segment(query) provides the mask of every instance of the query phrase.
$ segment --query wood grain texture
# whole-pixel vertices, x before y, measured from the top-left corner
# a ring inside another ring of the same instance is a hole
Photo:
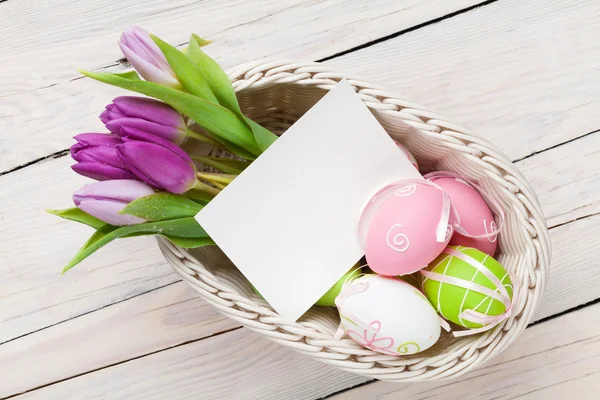
[[[17,399],[60,399],[64,400],[123,399],[161,400],[166,399],[232,399],[291,399],[298,400],[319,398],[351,386],[366,382],[367,378],[339,370],[306,357],[274,343],[246,329],[240,329],[181,346],[55,384],[14,398]]]
[[[519,398],[531,400],[597,399],[600,394],[600,387],[597,382],[600,377],[600,303],[547,322],[528,328],[515,343],[495,359],[476,370],[458,379],[439,382],[409,385],[375,382],[332,397],[336,400],[373,399],[381,400],[404,399],[431,399],[440,400],[471,399],[507,400]]]
[[[123,300],[179,280],[163,258],[153,239],[140,237],[114,242],[104,249],[101,257],[91,257],[64,276],[59,275],[61,270],[93,231],[88,227],[58,218],[45,212],[45,208],[66,208],[72,206],[71,193],[90,181],[73,173],[68,166],[72,163],[69,156],[58,159],[50,159],[0,177],[0,224],[0,343]]]
[[[237,323],[218,315],[182,281],[122,302],[33,333],[0,346],[0,374],[6,383],[0,386],[0,397],[59,381],[74,376],[178,345],[184,342],[199,340],[213,333],[238,327]],[[597,263],[594,257],[586,256],[585,249],[597,246],[600,235],[600,215],[577,221],[551,230],[551,237],[554,247],[551,276],[540,307],[535,313],[534,320],[538,320],[600,297]],[[575,243],[573,238],[583,238]]]
[[[367,380],[358,376],[339,372],[332,375],[331,367],[323,365],[268,341],[244,328],[165,351],[68,380],[16,397],[20,400],[55,399],[162,399],[167,398],[188,399],[314,399]],[[598,385],[587,387],[576,384],[578,380],[600,375],[600,305],[594,305],[527,329],[517,341],[501,355],[477,370],[457,380],[407,385],[375,382],[332,397],[336,399],[467,399],[509,399],[521,396],[528,399],[563,399],[556,394],[571,391],[571,398],[580,399],[597,398],[589,395],[598,390]]]
[[[90,230],[43,213],[41,209],[69,207],[71,193],[87,181],[68,170],[69,158],[47,160],[0,177],[0,341],[0,383],[0,395],[16,393],[80,374],[84,375],[31,392],[18,398],[316,398],[362,382],[362,378],[327,367],[242,330],[202,339],[211,334],[238,326],[214,313],[173,274],[151,239],[140,238],[117,241],[61,278],[58,271],[84,241]],[[593,250],[600,239],[599,134],[582,135],[600,128],[597,110],[600,93],[600,54],[596,43],[600,5],[592,0],[530,1],[503,0],[327,62],[345,71],[352,71],[469,125],[515,159],[558,145],[517,163],[536,191],[552,228],[553,256],[550,280],[535,321],[600,297],[600,280]],[[0,3],[0,60],[4,76],[0,77],[0,172],[67,147],[76,132],[102,129],[96,117],[102,107],[120,91],[83,79],[74,79],[72,65],[98,70],[116,65],[120,55],[114,43],[120,30],[133,21],[180,45],[192,30],[217,41],[208,50],[227,67],[266,54],[316,60],[477,2],[473,1],[381,1],[369,8],[366,1],[266,1],[263,8],[242,2],[176,0],[169,2],[150,0],[141,8],[132,0],[102,2],[40,1]],[[590,332],[600,326],[597,318],[583,311],[600,309],[595,305],[530,329],[498,359],[470,376],[480,398],[493,397],[486,388],[497,389],[498,396],[554,399],[579,393],[597,398],[598,348]],[[361,398],[453,398],[472,387],[464,381],[391,389],[380,383],[348,392]]]
[[[572,221],[579,218],[600,213],[600,151],[600,132],[596,132],[560,146],[560,150],[554,149],[538,154],[522,161],[517,164],[520,170],[526,177],[534,189],[542,205],[549,226],[554,226]]]
[[[13,316],[0,322],[3,334],[24,335],[35,329],[42,329],[0,346],[0,374],[10,384],[0,385],[0,397],[54,382],[177,345],[183,342],[201,339],[211,332],[234,328],[239,324],[218,316],[182,282],[152,291],[162,280],[173,281],[178,279],[155,251],[155,243],[140,243],[138,251],[130,257],[129,241],[115,242],[91,259],[97,265],[84,263],[61,278],[56,267],[45,261],[62,257],[67,259],[84,238],[66,234],[77,225],[60,221],[67,226],[57,230],[65,239],[61,243],[60,253],[36,260],[30,265],[22,266],[17,276],[10,275],[14,268],[7,272],[1,266],[22,263],[23,254],[10,250],[15,240],[22,240],[23,233],[1,237],[0,244],[8,242],[9,247],[1,249],[0,272],[8,277],[3,288],[16,287],[17,293],[6,293],[0,305],[0,316]],[[600,214],[551,229],[553,253],[549,282],[540,307],[535,313],[534,320],[541,319],[600,297],[600,279],[598,275],[596,257],[586,249],[597,247],[600,236]],[[79,178],[68,172],[65,164],[66,158],[45,162],[51,166],[43,169],[63,184],[70,184],[69,179]],[[20,286],[31,281],[22,279],[40,269],[47,271],[35,285],[26,289]],[[42,225],[28,227],[41,243],[48,238]],[[123,276],[137,276],[138,270],[147,271],[148,275],[122,283]],[[108,307],[109,302],[126,298],[131,293],[137,293],[136,297]],[[575,191],[578,180],[566,179],[561,185],[570,183]],[[22,208],[10,208],[7,215],[18,215]],[[566,145],[549,151],[557,153],[559,159]],[[0,179],[19,177],[21,173],[12,173]],[[531,171],[546,171],[531,164]],[[588,174],[598,174],[589,164]],[[19,207],[31,207],[30,203],[19,203]],[[75,316],[101,308],[76,319]],[[151,269],[152,263],[157,263],[161,268]],[[47,199],[27,195],[42,202]],[[53,222],[39,219],[38,224]],[[95,291],[85,292],[93,284]],[[46,301],[31,302],[32,298]],[[530,162],[542,157],[533,156]],[[35,168],[27,167],[22,173]],[[18,227],[16,222],[8,227]]]
[[[214,308],[196,296],[183,281],[97,311],[13,341],[0,345],[0,398],[22,392],[144,355],[239,327],[237,323],[217,313]]]
[[[255,2],[208,0],[145,1],[142,7],[137,0],[103,1],[37,0],[26,2],[8,2],[0,5],[0,64],[3,72],[0,78],[0,172],[67,148],[71,137],[83,131],[104,130],[96,117],[106,104],[122,91],[79,78],[75,67],[91,70],[119,69],[122,56],[116,44],[121,31],[130,25],[140,24],[173,44],[184,44],[193,31],[214,41],[207,51],[226,67],[264,57],[317,59],[331,55],[478,3],[478,0],[458,0],[451,2],[440,0],[360,0],[275,0],[261,1],[259,7]],[[23,136],[28,138],[28,146],[21,145]]]
[[[593,0],[502,0],[367,48],[332,60],[328,62],[346,71],[354,71],[366,80],[380,82],[383,87],[401,93],[407,98],[453,118],[486,137],[514,160],[596,130],[600,127],[600,52],[596,39],[600,34],[600,2]]]
[[[600,298],[600,277],[598,273],[598,257],[593,254],[600,244],[600,215],[596,215],[551,229],[552,257],[549,277],[541,303],[534,316],[534,321],[545,318],[580,305],[585,304]]]
[[[5,283],[0,286],[0,296],[4,299],[0,304],[0,342],[8,340],[179,280],[164,260],[152,238],[125,239],[114,242],[62,277],[58,273],[92,232],[89,228],[63,220],[43,212],[44,208],[63,208],[71,205],[70,194],[89,181],[73,173],[68,167],[72,162],[69,157],[48,160],[0,177],[0,199],[3,228],[0,232],[0,275]],[[551,223],[568,221],[597,213],[600,202],[598,186],[599,178],[597,150],[600,146],[600,134],[594,134],[536,155],[517,164],[532,184]],[[597,246],[598,231],[593,223],[598,218],[590,218],[552,230],[554,252],[550,283],[545,295],[544,312],[535,316],[542,318],[600,297],[600,278],[593,273],[594,254],[583,249]],[[564,291],[583,288],[576,296],[566,296]],[[24,247],[37,249],[35,253],[22,252]],[[40,187],[53,188],[40,195]],[[570,252],[573,247],[581,248],[581,252]]]

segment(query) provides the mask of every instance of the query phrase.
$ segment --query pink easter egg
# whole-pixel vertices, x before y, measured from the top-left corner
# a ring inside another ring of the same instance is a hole
[[[378,274],[392,276],[410,274],[425,267],[443,251],[452,236],[455,219],[450,210],[450,199],[440,188],[426,181],[410,180],[391,185],[381,190],[370,200],[362,214],[359,229],[360,236],[364,238],[366,260],[370,268]]]
[[[394,141],[399,149],[404,153],[414,167],[419,171],[419,166],[414,156],[408,150],[408,149],[398,142],[394,140]]]
[[[462,228],[471,235],[476,236],[484,235],[497,229],[494,217],[488,205],[484,199],[475,188],[463,179],[452,177],[436,177],[434,172],[432,177],[425,177],[442,188],[447,193],[451,200],[453,206],[459,217],[459,223]],[[497,236],[487,237],[469,237],[455,231],[449,245],[458,245],[475,248],[493,257],[497,247]]]

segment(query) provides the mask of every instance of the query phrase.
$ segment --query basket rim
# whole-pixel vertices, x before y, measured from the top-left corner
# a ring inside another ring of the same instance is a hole
[[[331,322],[332,312],[322,307],[312,307],[309,321],[289,322],[279,317],[265,301],[242,291],[207,270],[197,258],[188,251],[175,246],[165,239],[157,238],[162,253],[177,273],[210,304],[228,317],[274,341],[339,368],[381,380],[402,382],[455,377],[463,374],[502,351],[519,336],[529,322],[544,290],[550,263],[550,240],[545,218],[532,188],[523,176],[512,164],[510,159],[486,140],[452,120],[357,77],[321,63],[287,60],[262,59],[246,63],[229,70],[228,74],[236,91],[264,88],[283,83],[315,86],[330,91],[341,79],[346,79],[370,109],[382,113],[396,113],[404,123],[460,152],[481,167],[487,176],[511,194],[520,215],[520,222],[525,228],[530,251],[521,257],[534,266],[528,276],[520,277],[526,285],[524,298],[518,312],[496,328],[480,335],[462,338],[443,352],[434,356],[386,356],[362,347],[350,339],[334,340],[332,332],[336,327]]]

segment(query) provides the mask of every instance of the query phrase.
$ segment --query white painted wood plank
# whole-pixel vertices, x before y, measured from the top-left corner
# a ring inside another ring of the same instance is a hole
[[[315,59],[322,58],[453,12],[483,2],[475,0],[460,0],[449,3],[442,0],[377,0],[373,1],[323,0],[268,0],[257,3],[238,0],[221,1],[215,0],[194,1],[186,0],[173,0],[166,3],[160,0],[147,0],[142,6],[135,0],[111,0],[100,3],[92,0],[38,0],[7,3],[0,6],[2,14],[0,60],[6,63],[0,82],[0,91],[5,94],[38,88],[67,81],[78,76],[74,63],[84,63],[86,68],[97,69],[114,64],[123,57],[115,43],[122,30],[133,24],[142,24],[173,44],[180,44],[187,41],[191,31],[210,38],[219,44],[214,53],[217,58],[226,57],[230,66],[256,58],[278,54],[283,51],[290,55],[309,54]],[[64,22],[56,27],[56,20]]]
[[[534,316],[534,321],[551,316],[558,313],[600,298],[600,275],[598,271],[598,256],[594,253],[600,245],[600,214],[563,225],[555,228],[550,231],[552,247],[552,256],[549,277],[541,303]]]
[[[166,398],[241,399],[314,399],[348,386],[363,382],[364,378],[340,372],[336,373],[329,367],[294,353],[242,329],[165,351],[68,380],[16,397],[21,400],[50,399],[161,399]],[[458,399],[492,398],[507,399],[523,396],[528,399],[560,398],[553,393],[565,384],[572,390],[571,399],[592,399],[586,395],[600,389],[597,380],[587,387],[573,385],[570,381],[582,378],[587,374],[600,374],[600,305],[594,305],[527,329],[511,347],[488,364],[458,380],[406,385],[377,382],[348,391],[332,398],[339,399]]]
[[[116,42],[121,31],[132,24],[142,25],[173,44],[185,43],[192,31],[215,41],[207,51],[226,67],[263,57],[319,59],[475,4],[482,0],[458,0],[451,2],[440,0],[360,0],[269,0],[260,2],[207,0],[202,1],[180,0],[166,1],[154,0],[141,2],[134,0],[103,1],[37,0],[28,2],[12,1],[0,4],[0,63],[3,67],[0,81],[0,143],[2,143],[1,172],[68,147],[71,136],[83,131],[101,130],[102,126],[96,117],[106,104],[122,91],[92,82],[88,79],[79,79],[75,67],[93,70],[116,65],[121,56]],[[24,137],[28,138],[26,147],[21,144]]]
[[[0,232],[0,274],[3,278],[0,290],[3,300],[0,304],[0,342],[7,340],[178,280],[166,264],[152,239],[139,238],[115,241],[61,278],[59,272],[91,233],[90,229],[42,212],[46,208],[65,208],[71,205],[70,194],[88,181],[71,172],[68,166],[72,161],[67,157],[42,162],[0,177],[3,228]],[[531,182],[550,221],[567,221],[597,212],[600,204],[598,154],[596,149],[600,148],[600,134],[594,134],[537,155],[517,164]],[[583,250],[596,246],[597,231],[593,225],[594,219],[580,221],[576,226],[561,226],[557,232],[572,232],[556,238],[553,232],[554,256],[551,273],[551,284],[546,293],[549,302],[544,305],[543,317],[553,314],[600,297],[600,279],[592,270],[595,260],[593,253]],[[584,290],[579,290],[577,296],[564,296],[565,288],[572,290],[583,285]],[[569,248],[582,248],[572,260]],[[586,274],[573,274],[574,268],[581,268]],[[34,247],[34,253],[22,250]],[[560,286],[553,287],[554,282],[560,282]]]
[[[378,382],[370,384],[333,396],[332,400],[376,399],[380,400],[403,399],[433,399],[437,400],[474,399],[512,399],[521,398],[529,400],[574,399],[597,399],[600,392],[600,303],[527,329],[518,340],[499,356],[478,369],[458,379],[447,381],[409,385]]]
[[[367,379],[318,362],[269,341],[244,328],[171,349],[75,378],[16,397],[16,399],[109,400],[114,399],[145,400],[182,399],[232,399],[277,399],[312,400],[363,382]]]
[[[526,159],[517,164],[520,170],[530,182],[540,201],[549,226],[556,226],[589,215],[600,213],[600,177],[598,167],[600,163],[600,131],[562,145],[559,151],[555,149],[547,151]]]
[[[0,320],[14,311],[10,321],[0,323],[0,337],[10,331],[9,337],[45,326],[136,294],[176,279],[165,265],[152,241],[133,239],[116,243],[62,278],[57,277],[60,267],[84,240],[89,231],[84,228],[77,229],[74,224],[59,221],[53,217],[40,214],[24,223],[16,221],[17,214],[47,207],[60,207],[68,205],[68,194],[82,183],[66,171],[67,159],[50,161],[57,167],[50,167],[45,163],[33,173],[19,174],[36,167],[32,165],[17,174],[13,173],[1,178],[0,202],[3,206],[3,229],[0,233],[0,277],[8,276],[8,284],[0,286]],[[567,148],[566,153],[547,153],[535,156],[520,163],[520,167],[532,181],[552,222],[559,223],[597,212],[598,199],[592,189],[597,177],[597,156],[593,151],[598,135],[571,143],[551,151]],[[554,256],[552,273],[545,300],[535,317],[546,316],[599,297],[594,257],[588,249],[597,247],[596,237],[600,237],[598,217],[592,217],[553,229]],[[578,123],[587,123],[594,120],[596,114],[590,114],[586,104],[574,105],[574,110],[586,109],[579,122],[572,118],[573,114],[565,115],[565,121],[559,121],[567,135],[580,128]],[[525,149],[529,130],[511,130],[505,140],[518,141]],[[18,244],[23,248],[40,248],[43,254],[23,254],[15,249]],[[507,96],[497,98],[485,98],[501,108],[508,103]],[[32,245],[27,244],[20,228],[32,231]],[[529,96],[533,87],[525,81],[521,88],[524,96]],[[113,353],[109,357],[129,357],[126,351]],[[91,359],[87,366],[102,365],[103,360]],[[154,348],[150,340],[138,349],[143,355],[143,348]],[[42,195],[34,189],[36,183],[45,189]],[[547,387],[539,393],[553,394],[552,387]],[[120,373],[128,376],[135,373],[135,368]],[[575,383],[557,386],[561,392]],[[165,339],[156,348],[169,346]],[[66,239],[58,244],[54,238],[59,236]],[[5,178],[16,177],[5,186]],[[7,302],[5,294],[12,296],[12,302]],[[139,329],[140,335],[148,334],[147,330]],[[497,118],[512,118],[508,113]],[[130,328],[138,333],[137,323]],[[75,97],[73,103],[81,101],[81,97]],[[431,102],[420,101],[435,107]],[[532,131],[539,133],[540,126]],[[568,168],[557,167],[564,163]],[[50,226],[50,231],[40,230]],[[138,297],[143,299],[153,293]],[[391,66],[396,60],[388,60]],[[569,91],[559,94],[570,95]],[[565,140],[572,136],[563,135]],[[149,318],[157,318],[153,313]]]
[[[0,398],[16,394],[127,360],[239,327],[237,323],[217,313],[214,308],[202,300],[182,281],[172,285],[71,320],[4,344],[0,345]]]
[[[216,332],[237,327],[237,323],[218,315],[182,281],[97,311],[50,327],[4,344],[0,345],[0,375],[6,383],[0,386],[0,397],[17,393],[91,371],[190,341],[197,340]],[[587,249],[596,247],[600,232],[600,215],[555,228],[551,231],[554,253],[550,280],[539,310],[535,313],[534,321],[595,299],[600,296],[596,259],[587,255]]]
[[[596,42],[600,34],[600,2],[593,0],[502,0],[367,48],[327,62],[345,70],[354,71],[365,79],[380,82],[383,87],[401,93],[409,99],[455,119],[489,139],[512,158],[516,159],[596,130],[600,127],[600,49]]]
[[[42,328],[179,280],[163,258],[153,239],[140,237],[115,242],[103,249],[102,255],[84,260],[81,265],[64,276],[60,275],[62,268],[78,250],[92,232],[91,228],[64,220],[43,212],[48,208],[66,208],[72,205],[70,197],[73,192],[90,181],[73,173],[68,166],[72,163],[69,157],[44,161],[7,175],[0,177],[0,222],[0,343]]]

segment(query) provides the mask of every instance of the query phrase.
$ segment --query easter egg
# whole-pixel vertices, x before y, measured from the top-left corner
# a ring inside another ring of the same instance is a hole
[[[453,177],[436,177],[434,172],[431,177],[426,176],[426,178],[441,187],[448,195],[459,217],[460,225],[465,231],[474,236],[481,236],[496,230],[496,224],[492,213],[487,203],[474,187],[464,180]],[[490,237],[472,237],[466,236],[457,231],[453,235],[449,244],[476,248],[492,256],[494,255],[497,247],[497,234]]]
[[[492,317],[501,318],[511,306],[513,294],[513,288],[510,276],[502,265],[489,255],[477,249],[458,246],[450,246],[426,268],[420,272],[422,276],[422,288],[424,293],[433,306],[443,318],[456,324],[468,328],[481,328],[494,321],[484,321]]]
[[[442,252],[448,243],[453,233],[454,216],[450,211],[450,201],[447,195],[438,187],[424,180],[408,180],[391,185],[379,191],[366,205],[359,224],[359,236],[364,237],[365,255],[370,268],[378,274],[390,276],[410,274],[424,267]]]
[[[357,264],[349,271],[335,284],[314,304],[321,306],[335,306],[335,299],[339,294],[344,284],[345,283],[362,273],[361,272],[360,266],[361,265]]]
[[[421,292],[410,285],[395,278],[376,275],[369,275],[356,279],[345,285],[337,299],[338,309],[340,313],[341,323],[346,335],[363,346],[379,353],[390,355],[405,355],[418,353],[432,346],[438,339],[441,331],[439,318],[434,309]]]
[[[394,141],[399,149],[402,151],[409,160],[414,167],[418,170],[419,170],[419,167],[417,162],[414,156],[408,150],[408,149],[398,142],[396,141]]]

